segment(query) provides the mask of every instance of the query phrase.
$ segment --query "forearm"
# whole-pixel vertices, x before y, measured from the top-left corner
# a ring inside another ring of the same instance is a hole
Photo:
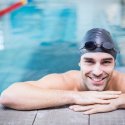
[[[74,98],[73,96],[75,92],[72,91],[56,90],[42,89],[38,87],[29,85],[28,84],[24,86],[20,84],[21,85],[14,85],[3,92],[1,98],[1,102],[2,104],[11,108],[17,109],[20,110],[25,110],[40,109],[50,107],[59,106],[69,104],[74,104]]]

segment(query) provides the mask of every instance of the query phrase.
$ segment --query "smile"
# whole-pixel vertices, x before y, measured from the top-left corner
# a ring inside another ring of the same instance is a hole
[[[87,76],[93,81],[91,82],[95,85],[100,85],[104,84],[104,79],[108,78],[107,77],[99,78],[91,77]]]

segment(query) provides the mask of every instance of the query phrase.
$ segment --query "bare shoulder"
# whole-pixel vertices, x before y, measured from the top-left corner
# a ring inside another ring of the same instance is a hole
[[[39,80],[34,82],[30,82],[28,83],[39,87],[45,89],[52,89],[67,90],[75,90],[77,87],[76,88],[79,76],[79,71],[75,70],[71,70],[69,71],[68,71],[64,73],[57,73],[49,74],[43,77]]]
[[[72,70],[68,71],[62,74],[67,78],[72,78],[73,79],[80,76],[80,71],[78,70]]]
[[[125,84],[125,73],[118,71],[114,70],[113,74],[115,86],[114,86],[116,90],[118,90],[124,92],[125,92],[125,86],[124,88]]]

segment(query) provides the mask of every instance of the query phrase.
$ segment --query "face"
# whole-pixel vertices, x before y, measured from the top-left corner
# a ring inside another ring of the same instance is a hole
[[[95,53],[86,53],[81,56],[80,65],[82,75],[82,79],[84,84],[87,89],[87,90],[94,91],[101,91],[105,89],[112,75],[115,64],[114,58],[109,54],[107,53],[97,52]]]

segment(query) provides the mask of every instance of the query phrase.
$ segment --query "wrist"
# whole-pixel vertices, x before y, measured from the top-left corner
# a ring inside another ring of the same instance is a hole
[[[118,103],[117,106],[118,109],[123,108],[125,108],[125,94],[121,94],[117,101],[116,102]]]
[[[71,94],[72,105],[73,104],[78,104],[77,101],[78,103],[79,96],[79,92],[75,91],[74,90]]]
[[[64,91],[66,92],[65,95],[67,102],[67,104],[76,104],[77,97],[76,97],[78,92],[72,91]]]
[[[76,104],[81,105],[89,103],[88,102],[88,97],[86,101],[86,97],[87,93],[85,91],[83,92],[75,91],[73,94],[73,103]]]

